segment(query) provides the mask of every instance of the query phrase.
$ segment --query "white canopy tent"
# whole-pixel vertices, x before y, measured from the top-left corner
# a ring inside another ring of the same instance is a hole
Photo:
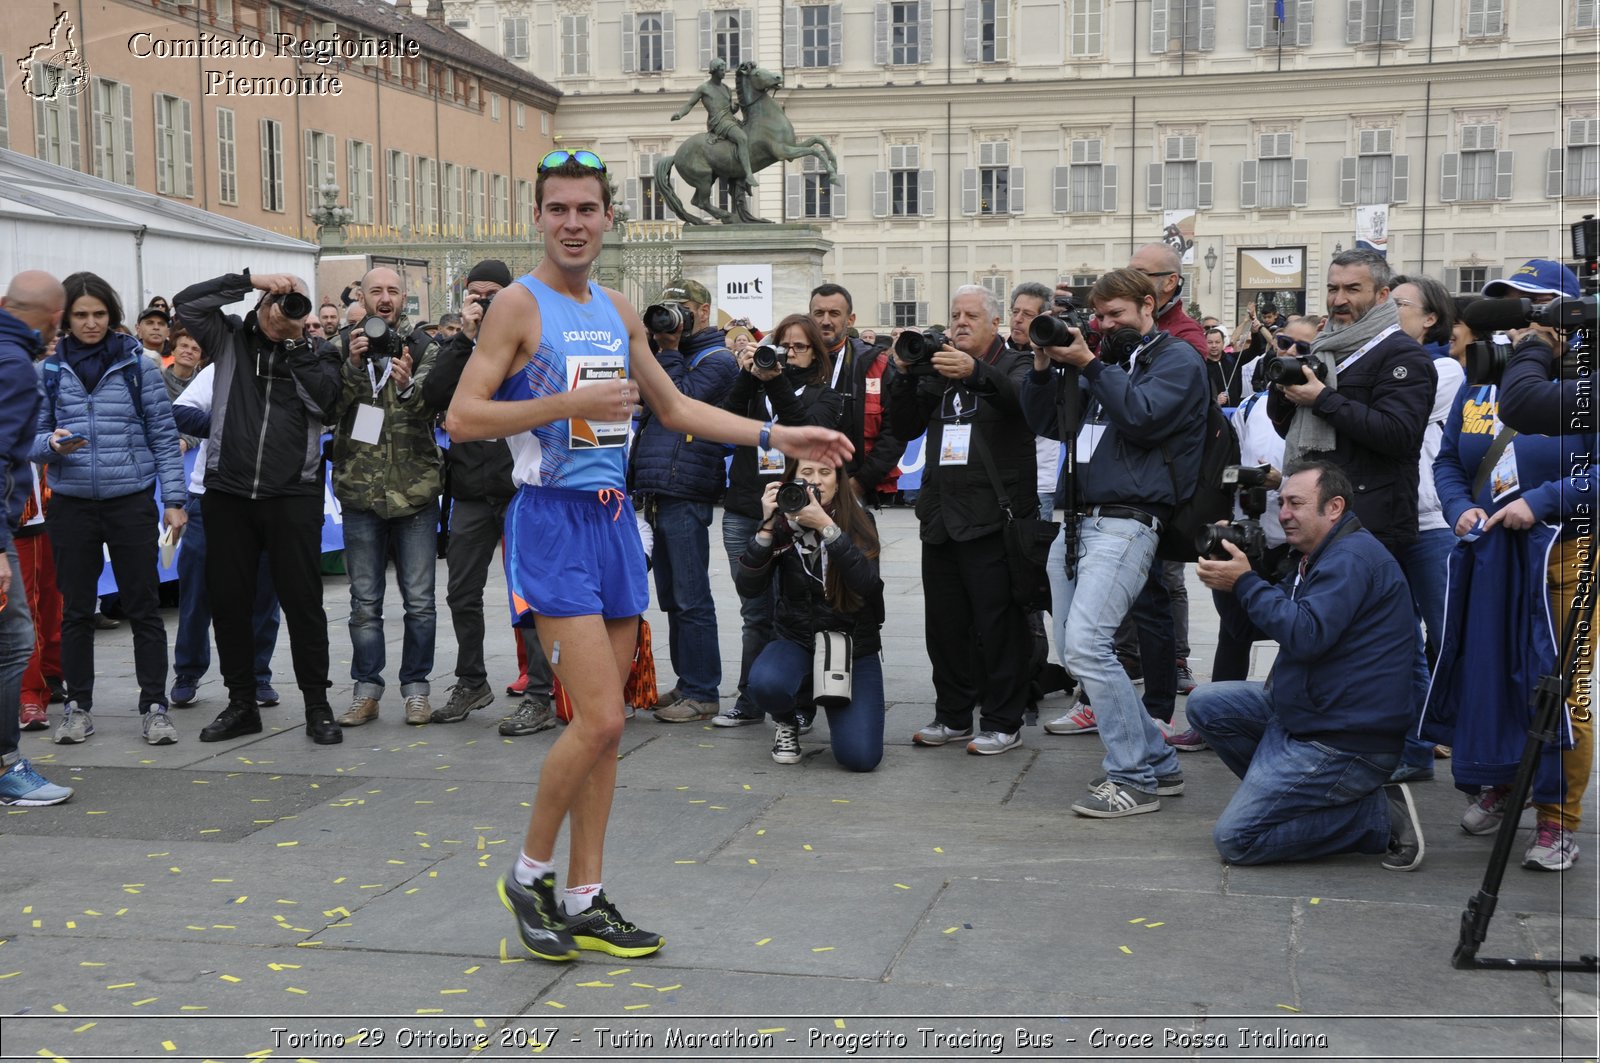
[[[290,272],[304,278],[314,289],[319,246],[0,148],[0,291],[14,273],[40,268],[61,277],[88,269],[105,278],[121,296],[128,325],[156,294],[168,298],[192,283],[248,268],[257,273]],[[241,313],[254,303],[250,299],[231,308]]]

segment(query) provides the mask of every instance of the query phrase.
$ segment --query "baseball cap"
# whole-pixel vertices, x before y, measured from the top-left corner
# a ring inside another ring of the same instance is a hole
[[[1559,295],[1575,298],[1580,296],[1579,280],[1570,268],[1552,260],[1536,259],[1527,262],[1507,278],[1492,280],[1483,286],[1482,295],[1489,297],[1500,297],[1510,294],[1514,290],[1522,293]]]
[[[685,301],[703,305],[712,303],[710,293],[704,285],[696,281],[679,278],[669,284],[661,293],[659,302],[674,302]]]
[[[169,313],[157,306],[149,306],[142,311],[137,318],[137,322],[142,322],[147,319],[158,318],[166,324],[171,324],[171,319]]]

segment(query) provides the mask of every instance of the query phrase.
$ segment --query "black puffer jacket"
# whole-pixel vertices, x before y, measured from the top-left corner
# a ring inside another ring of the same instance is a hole
[[[778,579],[778,598],[775,611],[775,633],[778,638],[811,648],[816,630],[843,631],[852,635],[854,657],[877,655],[881,648],[880,630],[884,619],[883,587],[877,558],[870,558],[844,533],[824,547],[827,567],[838,570],[846,587],[861,597],[862,609],[846,615],[832,608],[817,577],[822,573],[821,558],[815,554],[803,559],[786,521],[779,518],[771,545],[763,545],[753,536],[740,559],[734,585],[742,597],[761,597]]]
[[[746,371],[739,374],[723,408],[739,415],[763,421],[771,418],[781,425],[805,426],[813,425],[831,429],[838,428],[843,410],[842,397],[826,384],[796,385],[792,371],[787,370],[781,375],[765,383]],[[762,476],[759,470],[757,448],[749,446],[735,447],[730,469],[728,486],[724,499],[724,508],[729,512],[756,519],[761,517],[761,498],[767,484],[776,479],[777,475]]]
[[[446,452],[446,475],[449,498],[498,503],[508,501],[516,491],[512,477],[513,461],[508,444],[503,439],[452,443]],[[441,344],[432,369],[421,385],[423,402],[440,414],[448,408],[475,343],[464,332],[459,331]]]

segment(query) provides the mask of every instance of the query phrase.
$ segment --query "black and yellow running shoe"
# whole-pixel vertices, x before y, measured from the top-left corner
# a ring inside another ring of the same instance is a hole
[[[662,948],[664,941],[661,935],[641,929],[621,916],[617,909],[602,891],[594,895],[590,908],[579,914],[566,916],[565,926],[579,949],[604,952],[617,957],[634,958],[652,954]]]

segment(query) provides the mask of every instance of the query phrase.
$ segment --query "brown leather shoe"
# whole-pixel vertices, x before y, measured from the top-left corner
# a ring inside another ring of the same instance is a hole
[[[338,718],[337,723],[343,727],[356,727],[376,719],[379,715],[379,699],[358,697],[353,699],[352,703],[345,713]]]
[[[428,695],[413,695],[405,699],[404,704],[405,722],[409,725],[424,725],[430,722],[432,710]]]

